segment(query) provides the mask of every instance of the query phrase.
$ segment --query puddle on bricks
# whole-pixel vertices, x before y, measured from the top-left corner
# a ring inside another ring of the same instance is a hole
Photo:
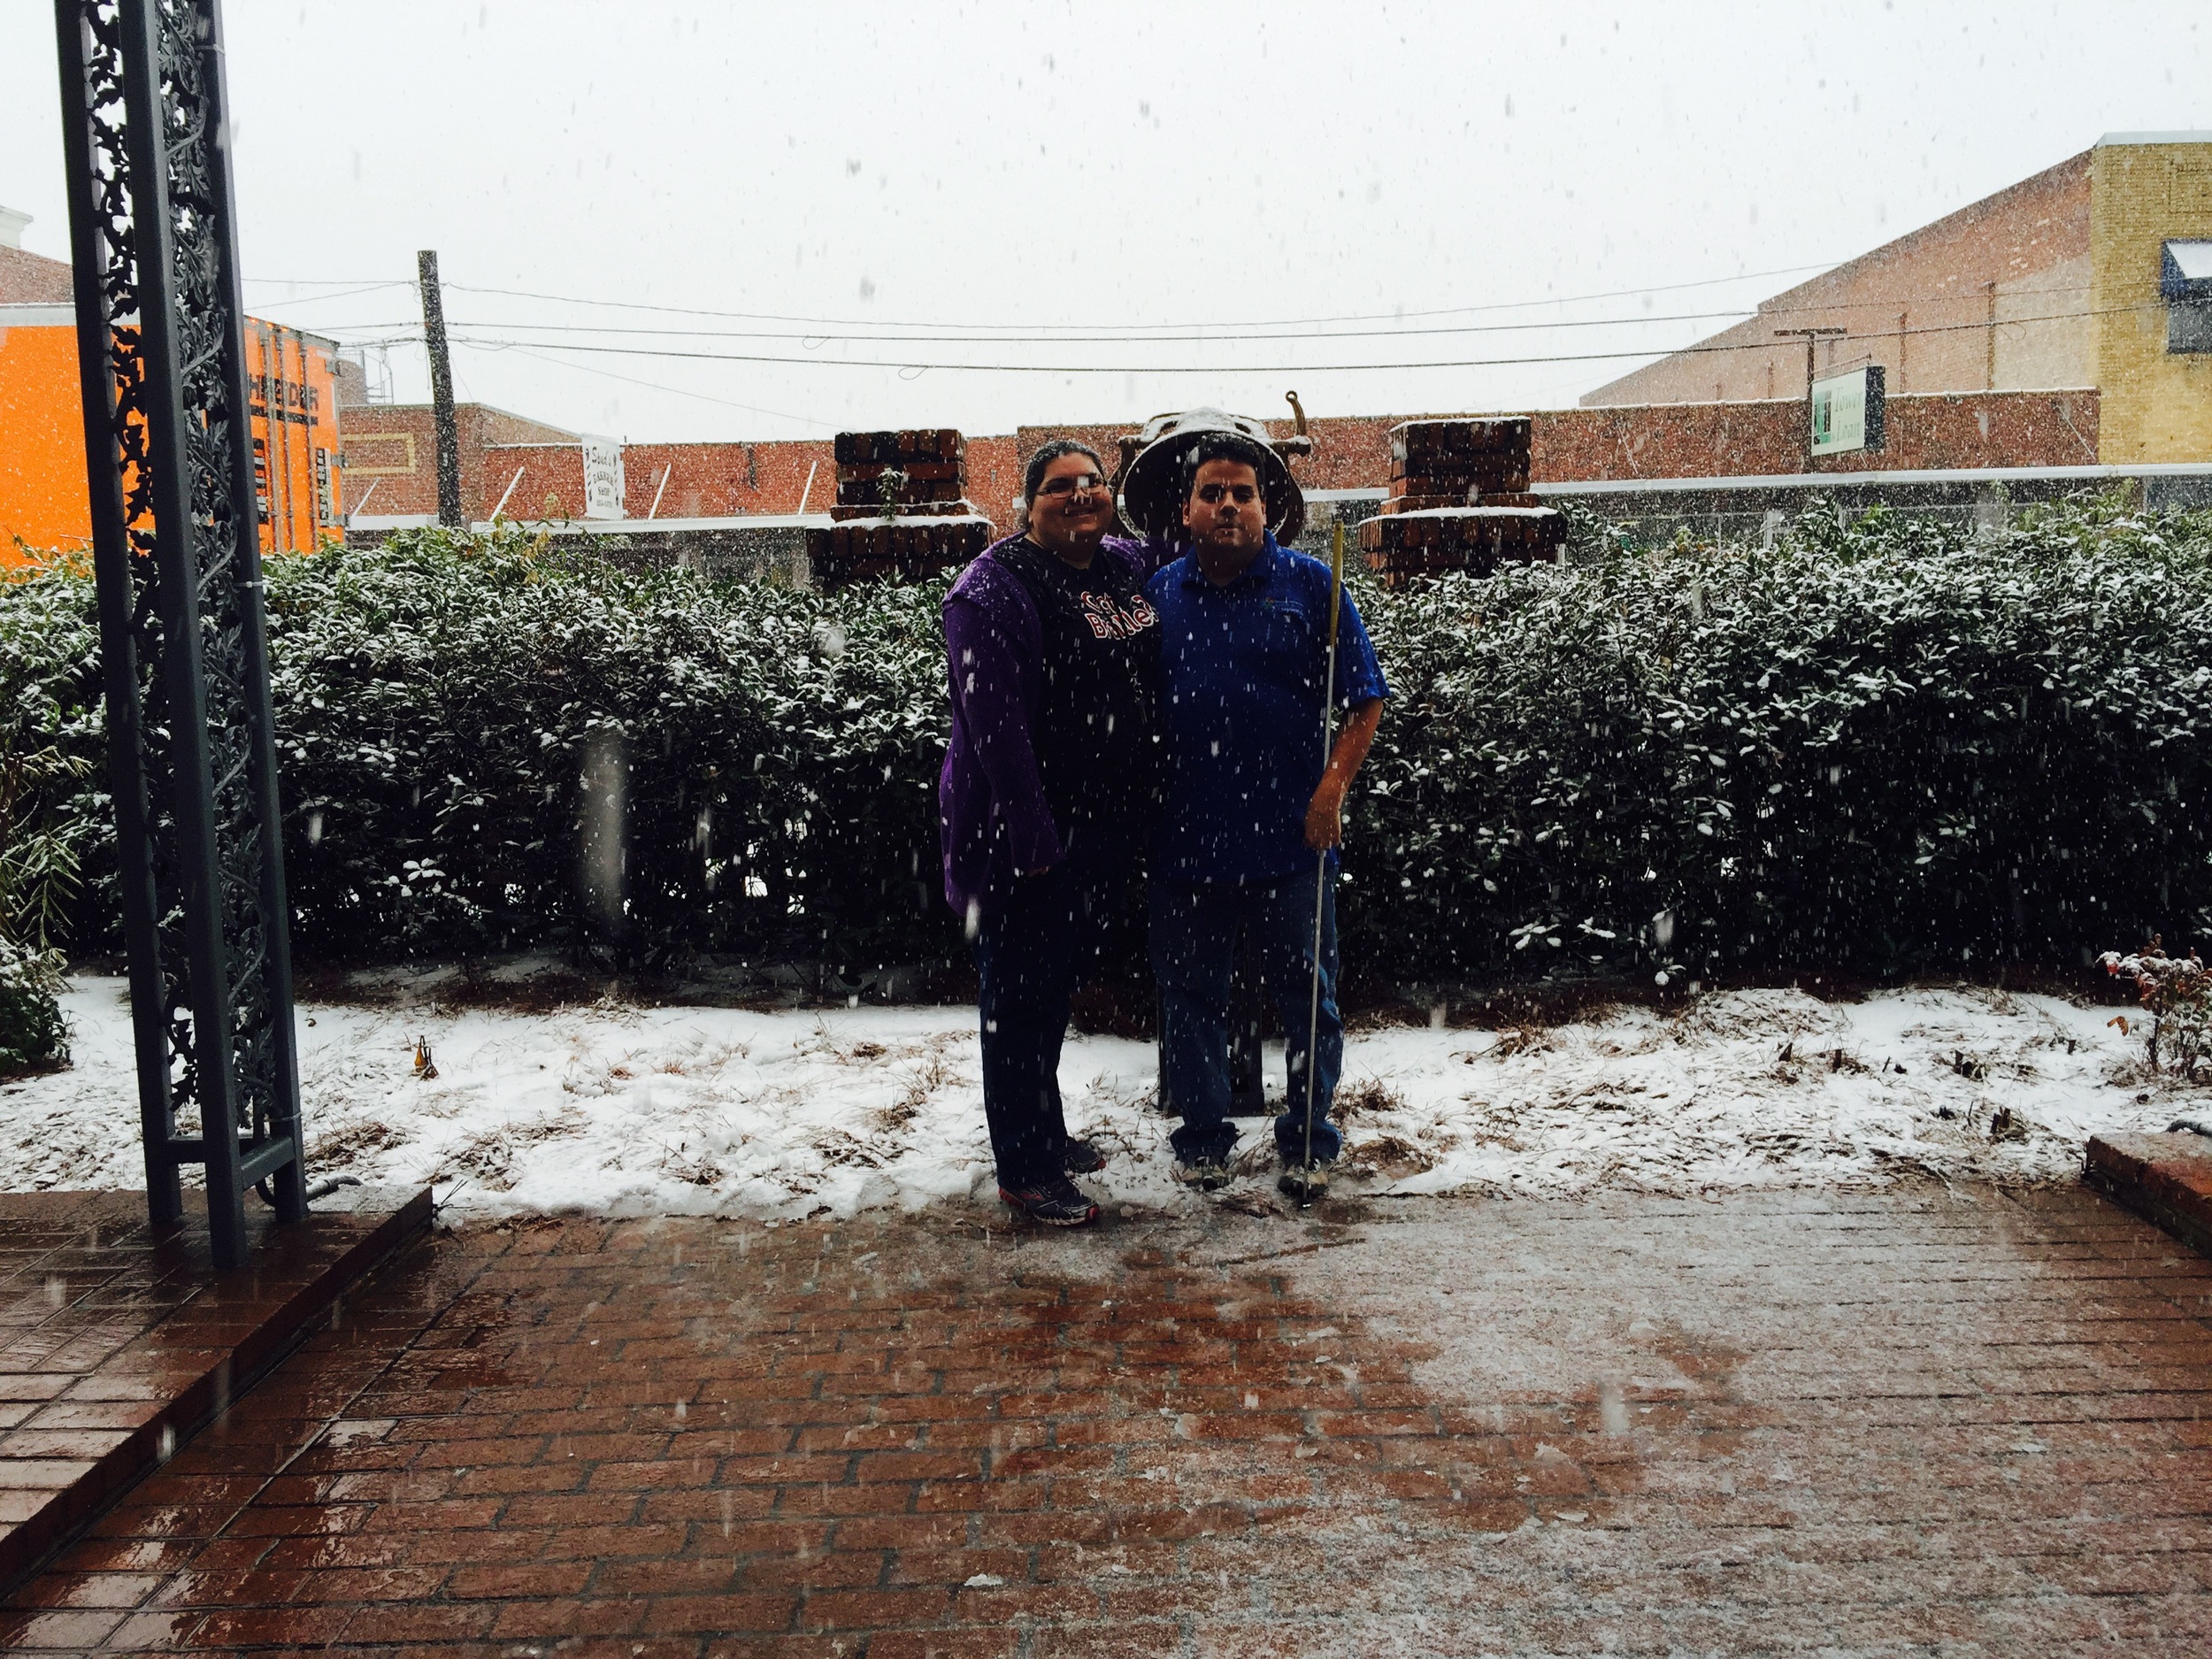
[[[872,1578],[941,1589],[953,1624],[1048,1616],[1060,1620],[1242,1617],[1296,1603],[1319,1573],[1355,1571],[1368,1583],[1339,1602],[1383,1601],[1393,1558],[1505,1535],[1568,1511],[1580,1522],[1609,1502],[1567,1446],[1598,1421],[1597,1400],[1473,1417],[1409,1380],[1425,1345],[1376,1334],[1363,1318],[1302,1296],[1272,1258],[1285,1250],[1357,1248],[1356,1225],[1340,1218],[1264,1223],[1233,1213],[1211,1223],[1128,1222],[1078,1237],[1014,1233],[939,1217],[782,1226],[693,1220],[516,1222],[448,1237],[437,1278],[453,1286],[457,1260],[474,1268],[438,1315],[349,1394],[321,1373],[363,1362],[364,1348],[329,1333],[112,1516],[97,1545],[188,1538],[193,1555],[148,1596],[168,1640],[194,1646],[185,1610],[267,1609],[255,1628],[323,1639],[286,1607],[302,1598],[301,1575],[375,1569],[384,1602],[466,1600],[467,1582],[406,1570],[500,1555],[491,1535],[604,1528],[610,1558],[647,1547],[672,1558],[669,1583],[736,1592],[780,1586],[810,1598],[848,1586],[856,1555]],[[304,1396],[335,1412],[296,1456],[282,1443]],[[879,1541],[929,1534],[945,1561]]]

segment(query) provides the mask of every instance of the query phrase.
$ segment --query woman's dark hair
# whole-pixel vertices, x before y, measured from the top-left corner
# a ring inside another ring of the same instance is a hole
[[[1181,498],[1187,503],[1195,485],[1197,472],[1207,462],[1226,460],[1251,466],[1264,495],[1270,475],[1270,454],[1256,441],[1233,432],[1217,431],[1205,434],[1186,449],[1181,459]]]
[[[1090,458],[1102,479],[1108,477],[1108,471],[1098,452],[1091,446],[1079,440],[1062,438],[1043,443],[1028,457],[1025,469],[1021,499],[1021,521],[1018,528],[1025,531],[1028,526],[1030,511],[1047,470],[1053,462],[1068,455],[1079,454]]]

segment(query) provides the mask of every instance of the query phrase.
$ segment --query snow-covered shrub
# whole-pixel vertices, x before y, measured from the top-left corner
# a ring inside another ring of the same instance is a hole
[[[936,591],[887,588],[834,599],[751,585],[714,585],[680,572],[631,574],[511,533],[479,538],[432,530],[400,535],[380,549],[272,561],[268,567],[271,653],[296,949],[304,960],[346,960],[578,945],[636,964],[696,948],[857,969],[948,955],[958,943],[937,894],[933,789],[945,731]],[[22,665],[4,684],[72,753],[101,759],[97,631],[88,577],[58,570],[0,590],[0,670]],[[112,826],[106,796],[81,783],[51,799],[83,841],[89,891],[68,941],[74,949],[116,949]],[[613,826],[613,862],[584,855]]]
[[[1626,968],[1694,976],[1710,965],[1843,964],[1881,973],[2012,958],[2078,964],[2111,938],[2212,924],[2212,868],[2197,832],[2212,803],[2212,521],[2078,505],[2045,511],[1985,540],[1879,512],[1841,528],[1832,511],[1811,514],[1770,549],[1683,546],[1647,555],[1592,534],[1577,561],[1384,594],[1355,579],[1395,695],[1352,808],[1343,923],[1348,971],[1390,984]],[[862,586],[832,596],[619,569],[514,534],[475,538],[407,533],[380,549],[272,562],[269,605],[297,951],[311,961],[574,945],[648,964],[696,949],[855,970],[963,954],[939,895],[934,787],[947,725],[938,605],[943,587]],[[98,666],[89,582],[64,572],[0,589],[0,673],[46,743],[99,761]],[[50,787],[50,805],[83,847],[88,881],[71,947],[112,944],[111,832],[95,773]]]
[[[58,785],[82,780],[92,770],[86,758],[50,745],[30,751],[18,737],[13,750],[0,752],[0,939],[15,941],[28,949],[44,949],[64,928],[65,910],[79,887],[81,872],[77,842],[84,837],[82,819],[59,812],[54,803]]]
[[[2161,937],[2154,934],[2150,943],[2128,956],[2108,950],[2100,960],[2110,975],[2129,977],[2137,987],[2139,1002],[2150,1017],[2145,1038],[2148,1067],[2156,1072],[2163,1064],[2184,1081],[2193,1080],[2200,1066],[2212,1060],[2212,975],[2197,952],[2183,957],[2167,956]],[[2126,1033],[2127,1023],[2124,1016],[2114,1022]]]
[[[2212,805],[2212,521],[2082,504],[2043,511],[1993,539],[1877,511],[1846,527],[1831,510],[1809,513],[1772,548],[1693,546],[1440,581],[1396,598],[1362,594],[1395,695],[1358,794],[1346,918],[1348,960],[1392,964],[1400,980],[1622,966],[1695,973],[1707,964],[1844,964],[1882,972],[2010,958],[2078,964],[2117,932],[2142,936],[2170,918],[2212,923],[2212,872],[2200,832]]]
[[[103,756],[97,627],[88,573],[78,565],[62,564],[37,574],[0,580],[0,934],[42,949],[61,931],[63,914],[77,887],[81,857],[108,804],[96,778],[96,764]]]
[[[0,936],[0,1078],[65,1065],[70,1059],[67,1024],[59,1006],[62,959],[58,952],[33,949]]]
[[[432,532],[396,538],[380,550],[277,562],[271,568],[272,657],[288,826],[286,854],[303,949],[352,958],[395,951],[439,956],[564,942],[650,965],[693,948],[861,969],[943,955],[949,948],[936,871],[934,783],[946,730],[936,591],[883,587],[834,599],[757,585],[714,585],[683,572],[628,573],[512,535],[474,541]]]
[[[67,1063],[67,1028],[58,1004],[63,958],[50,948],[79,887],[80,851],[100,800],[87,790],[92,763],[81,750],[88,733],[65,664],[88,637],[74,588],[58,580],[0,584],[0,1075]]]

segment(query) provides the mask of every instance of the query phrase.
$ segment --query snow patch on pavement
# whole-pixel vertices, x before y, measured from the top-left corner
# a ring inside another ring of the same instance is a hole
[[[1352,1036],[1346,1056],[1347,1193],[1566,1195],[1616,1189],[1679,1194],[1787,1186],[1879,1185],[1909,1172],[2022,1180],[2071,1179],[2091,1133],[2160,1128],[2208,1102],[2142,1079],[2139,1043],[2106,1027],[2111,1010],[2001,991],[1914,989],[1832,1004],[1794,990],[1709,994],[1678,1014],[1632,1008],[1586,1022],[1525,1030],[1394,1029]],[[992,1197],[972,1008],[917,1007],[782,1011],[597,1003],[541,1013],[442,1007],[428,993],[418,1006],[302,1005],[300,1039],[311,1179],[346,1173],[373,1183],[428,1182],[462,1215],[582,1210],[795,1217]],[[65,999],[78,1055],[73,1070],[0,1087],[0,1190],[136,1186],[142,1180],[127,1008],[121,979],[80,976]],[[1071,1128],[1102,1143],[1112,1161],[1088,1186],[1104,1203],[1154,1212],[1210,1202],[1173,1183],[1149,1042],[1071,1035],[1060,1074]],[[1228,1202],[1273,1202],[1271,1149],[1263,1122],[1245,1119],[1244,1179]],[[413,1074],[417,1039],[430,1044],[437,1076]]]

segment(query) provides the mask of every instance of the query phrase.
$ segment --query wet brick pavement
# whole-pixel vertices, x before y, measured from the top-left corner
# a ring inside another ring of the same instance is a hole
[[[1707,1653],[2204,1655],[2212,1632],[2212,1266],[2086,1191],[1935,1190],[1564,1203],[1424,1201],[1294,1217],[1122,1220],[1092,1235],[1008,1236],[953,1214],[805,1225],[570,1219],[473,1230],[416,1246],[300,1353],[129,1497],[0,1616],[0,1643],[27,1651],[289,1650],[349,1654],[864,1656]]]
[[[82,1523],[158,1463],[162,1448],[211,1419],[238,1385],[257,1377],[344,1288],[429,1221],[429,1194],[356,1190],[298,1226],[276,1228],[268,1210],[250,1208],[247,1219],[257,1246],[246,1266],[220,1274],[212,1268],[204,1218],[158,1232],[150,1225],[142,1194],[106,1192],[0,1193],[0,1586],[13,1583]]]

